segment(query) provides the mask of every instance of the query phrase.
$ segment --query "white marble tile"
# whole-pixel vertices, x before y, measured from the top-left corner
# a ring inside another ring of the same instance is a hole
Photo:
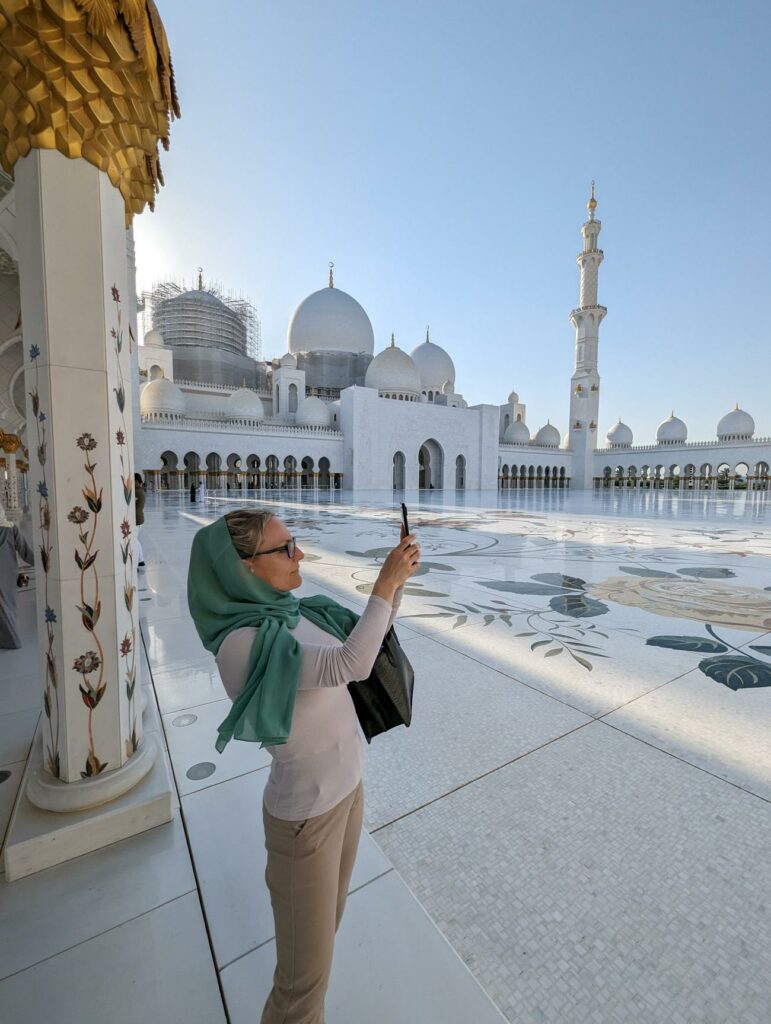
[[[35,709],[0,716],[0,764],[26,760],[28,755],[40,711]]]
[[[673,1020],[762,1022],[771,998],[771,920],[766,909],[771,899],[771,862],[767,856],[771,822],[769,804],[597,721],[375,834],[377,839],[422,904],[508,1018],[552,1024],[580,1021],[620,1024],[631,1019],[652,1024],[671,1024]]]
[[[0,714],[13,714],[18,712],[42,709],[42,690],[37,670],[25,675],[9,671],[6,675],[5,663],[0,660],[0,678],[2,682],[0,686]]]
[[[403,646],[415,672],[412,725],[408,728],[400,727],[374,738],[366,753],[367,800],[364,817],[369,828],[376,828],[533,749],[590,721],[589,717],[427,638],[405,640]]]
[[[12,810],[25,767],[25,761],[0,765],[0,851],[2,850],[5,836]],[[0,870],[4,870],[1,862]]]
[[[228,714],[232,706],[230,699],[222,700],[198,706],[189,711],[176,712],[163,716],[166,739],[179,793],[183,796],[240,775],[267,767],[271,761],[270,755],[259,743],[231,740],[221,755],[215,748],[218,726]]]
[[[637,699],[603,718],[609,725],[646,741],[720,777],[771,801],[771,703],[768,699],[768,690],[763,688],[735,691],[709,678],[697,669]],[[699,655],[682,653],[688,665],[700,659]],[[754,653],[749,645],[743,649],[750,655]]]
[[[266,860],[261,798],[268,773],[260,770],[183,797],[183,809],[200,886],[218,965],[223,966],[274,936],[274,929],[270,898],[264,879]],[[350,888],[355,889],[389,870],[391,866],[373,840],[363,831]]]
[[[0,977],[5,977],[84,941],[194,889],[195,881],[181,821],[177,818],[173,821],[68,862],[12,882],[0,881],[0,933],[8,942],[0,956]]]
[[[4,1024],[41,1024],[55,1016],[57,1024],[89,1024],[107,1019],[113,1024],[134,1024],[138,1021],[163,1021],[183,1024],[224,1024],[225,1017],[197,895],[192,892],[0,982],[0,1018]]]
[[[505,1020],[396,874],[392,872],[355,893],[349,899],[336,942],[335,957],[324,1015],[329,1022],[368,1022],[372,1024],[504,1024]],[[221,974],[232,1024],[251,1024],[257,1019],[271,987],[276,948],[272,941],[227,967]]]
[[[206,661],[214,662],[213,656],[207,653],[188,614],[184,618],[163,620],[156,622],[142,621],[142,629],[150,665],[153,671],[160,668],[172,669],[185,667],[191,664]]]
[[[226,699],[227,695],[213,659],[208,659],[200,663],[173,669],[156,669],[153,673],[153,682],[162,714],[168,714],[181,710]]]

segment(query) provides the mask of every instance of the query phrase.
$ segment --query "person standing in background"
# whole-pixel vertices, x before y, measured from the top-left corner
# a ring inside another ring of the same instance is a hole
[[[141,475],[135,472],[135,509],[136,531],[136,544],[137,564],[138,568],[144,568],[145,564],[141,539],[141,530],[144,523],[144,509],[146,496]]]
[[[21,647],[21,641],[18,633],[16,619],[16,591],[19,574],[18,555],[29,565],[34,564],[34,554],[16,525],[6,518],[4,508],[0,504],[0,649],[17,649]]]

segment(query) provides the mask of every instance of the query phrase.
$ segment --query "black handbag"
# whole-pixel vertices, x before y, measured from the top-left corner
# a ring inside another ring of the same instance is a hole
[[[409,726],[411,722],[414,681],[414,671],[396,636],[395,629],[391,627],[384,639],[370,675],[366,680],[350,682],[348,686],[361,727],[368,743],[377,735],[400,725]]]

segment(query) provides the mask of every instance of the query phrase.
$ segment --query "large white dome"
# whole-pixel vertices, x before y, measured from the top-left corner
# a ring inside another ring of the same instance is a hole
[[[734,440],[750,440],[755,432],[755,423],[753,417],[745,411],[740,409],[737,404],[734,410],[722,417],[717,426],[717,433],[719,441]]]
[[[396,346],[392,337],[391,345],[379,353],[368,366],[365,377],[365,386],[376,389],[380,392],[406,392],[416,395],[420,393],[421,387],[421,378],[415,363],[408,354]]]
[[[455,387],[455,368],[452,360],[449,355],[444,349],[430,341],[427,331],[426,340],[412,351],[410,355],[418,369],[423,388],[440,390],[445,381],[451,381]]]
[[[535,437],[534,442],[537,446],[558,448],[560,444],[561,438],[558,429],[549,423],[539,429]]]
[[[312,294],[302,301],[293,314],[288,329],[288,349],[290,353],[325,351],[374,354],[374,336],[371,323],[363,307],[351,296],[336,287],[327,287]]]
[[[242,387],[233,392],[226,401],[224,410],[226,414],[235,418],[264,420],[264,408],[262,402],[257,394],[246,387]]]
[[[180,388],[168,379],[161,377],[146,383],[140,394],[140,409],[143,414],[158,413],[175,416],[185,415],[186,404],[184,395]]]
[[[658,426],[656,437],[657,443],[671,445],[685,442],[687,439],[687,425],[673,413]]]
[[[300,426],[319,427],[329,427],[331,420],[331,415],[328,406],[320,399],[314,396],[310,396],[302,400],[299,404],[296,412],[295,423]]]
[[[504,433],[503,440],[506,443],[529,444],[530,440],[530,434],[529,429],[523,421],[515,420],[509,424]]]
[[[611,447],[617,448],[622,447],[631,447],[633,440],[633,434],[631,429],[619,419],[618,422],[612,427],[608,431],[606,435],[606,443]]]

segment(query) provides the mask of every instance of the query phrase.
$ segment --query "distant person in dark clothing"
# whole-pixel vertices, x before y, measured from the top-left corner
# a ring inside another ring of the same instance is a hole
[[[195,483],[191,483],[190,488],[190,499],[192,503],[196,503],[196,488]]]
[[[144,522],[145,491],[141,475],[135,472],[135,507],[136,531],[136,545],[137,563],[138,567],[143,568],[145,564],[140,536],[142,526]]]

